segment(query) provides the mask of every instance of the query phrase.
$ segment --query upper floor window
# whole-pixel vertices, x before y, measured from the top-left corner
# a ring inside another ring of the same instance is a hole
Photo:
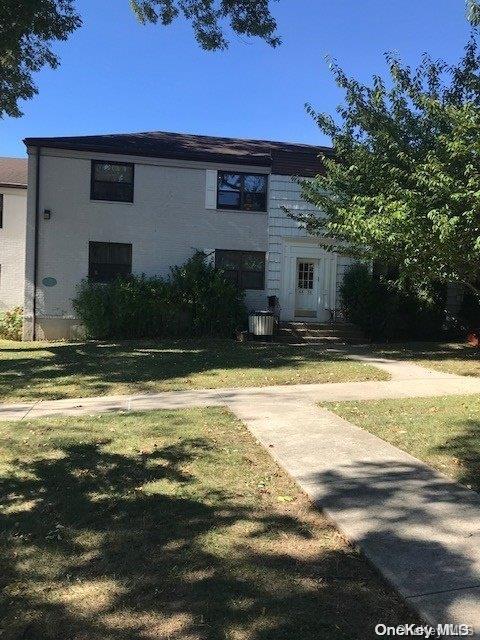
[[[127,202],[132,203],[134,191],[134,165],[130,163],[111,162],[92,160],[91,173],[91,200],[97,200]]]
[[[89,242],[89,279],[98,282],[110,282],[114,280],[118,277],[126,277],[131,275],[132,267],[132,244],[124,243]]]
[[[242,289],[252,289],[263,290],[265,286],[265,252],[249,251],[227,250],[215,250],[215,266],[223,271],[226,277]]]
[[[265,212],[267,207],[267,175],[261,174],[232,173],[224,171],[218,171],[218,178],[217,201],[217,208],[222,209],[229,209]]]

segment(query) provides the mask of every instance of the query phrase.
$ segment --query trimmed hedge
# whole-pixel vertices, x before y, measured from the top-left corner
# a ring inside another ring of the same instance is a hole
[[[246,311],[243,292],[225,278],[223,272],[207,262],[205,253],[198,251],[183,266],[171,268],[170,278],[165,280],[159,277],[134,276],[119,278],[109,284],[97,283],[85,279],[80,285],[73,306],[85,329],[86,337],[93,339],[124,339],[211,336],[233,336],[236,330],[244,326],[246,319]]]
[[[361,328],[368,339],[373,341],[388,342],[406,340],[434,340],[442,337],[446,323],[445,303],[442,291],[434,292],[417,291],[413,287],[407,290],[399,290],[392,281],[380,276],[375,277],[366,264],[354,264],[346,272],[340,289],[343,311],[346,319]]]

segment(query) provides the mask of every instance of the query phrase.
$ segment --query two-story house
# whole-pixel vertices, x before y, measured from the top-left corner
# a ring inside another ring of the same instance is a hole
[[[309,211],[309,205],[301,199],[295,176],[311,177],[324,171],[318,152],[330,153],[329,149],[306,145],[256,140],[246,140],[157,132],[145,133],[53,138],[26,138],[29,166],[25,285],[25,338],[50,339],[75,337],[80,329],[70,304],[80,281],[87,276],[101,282],[130,273],[167,276],[171,266],[183,263],[197,249],[205,250],[245,291],[247,306],[252,309],[265,308],[269,294],[278,296],[283,320],[325,321],[336,306],[338,286],[349,259],[323,250],[318,239],[311,237],[284,210]]]

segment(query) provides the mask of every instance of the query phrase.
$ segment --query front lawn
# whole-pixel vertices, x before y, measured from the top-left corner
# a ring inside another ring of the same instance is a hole
[[[480,397],[470,395],[435,398],[425,398],[326,403],[322,405],[348,420],[400,448],[471,488],[480,491]]]
[[[463,376],[480,376],[480,349],[459,343],[411,343],[404,345],[391,345],[383,347],[375,347],[374,352],[385,357],[390,357],[396,359],[409,360],[419,365],[431,369]]]
[[[251,343],[242,344],[226,340],[171,340],[158,342],[114,343],[87,342],[83,343],[29,343],[0,341],[0,401],[18,402],[23,400],[56,399],[114,394],[142,393],[188,389],[276,385],[306,383],[376,380],[387,379],[387,375],[371,366],[346,360],[340,355],[317,347]]]
[[[379,577],[358,552],[351,547],[257,443],[242,424],[224,409],[196,409],[46,420],[0,424],[0,474],[2,502],[0,512],[0,577],[2,640],[139,640],[143,639],[208,640],[346,640],[350,638],[371,640],[375,623],[399,624],[414,620],[399,597]]]

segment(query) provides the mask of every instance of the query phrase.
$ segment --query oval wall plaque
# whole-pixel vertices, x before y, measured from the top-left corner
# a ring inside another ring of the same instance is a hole
[[[57,284],[57,280],[53,277],[46,277],[42,280],[42,284],[47,287],[52,287],[56,285]]]

